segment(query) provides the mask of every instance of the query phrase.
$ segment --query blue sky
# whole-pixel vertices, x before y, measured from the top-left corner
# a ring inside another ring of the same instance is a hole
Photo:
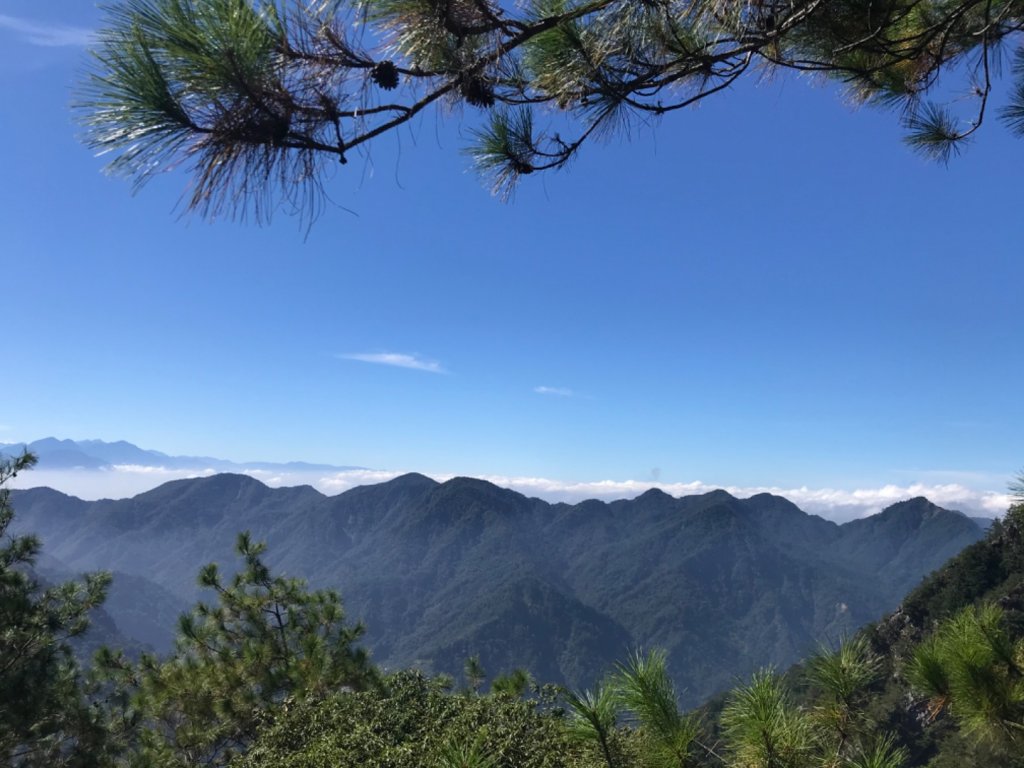
[[[171,173],[132,196],[129,184],[101,174],[103,163],[79,142],[68,104],[85,62],[82,44],[99,17],[86,3],[0,2],[0,141],[5,148],[0,188],[0,255],[7,326],[0,403],[0,442],[55,437],[121,439],[174,454],[204,454],[239,460],[301,460],[430,473],[543,478],[556,485],[602,481],[843,490],[952,486],[973,494],[999,494],[1024,463],[1020,289],[1024,282],[1024,226],[1016,183],[1024,145],[993,121],[963,156],[945,168],[922,159],[903,146],[895,114],[850,107],[836,90],[793,77],[745,84],[700,106],[590,149],[566,172],[527,180],[509,205],[492,198],[461,152],[474,116],[432,112],[399,136],[386,138],[339,171],[328,186],[334,201],[307,235],[300,222],[281,214],[268,226],[180,218],[175,208],[187,179]]]

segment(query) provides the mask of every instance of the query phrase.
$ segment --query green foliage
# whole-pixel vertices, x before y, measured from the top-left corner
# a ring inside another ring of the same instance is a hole
[[[429,71],[455,71],[472,61],[478,54],[486,38],[482,33],[488,28],[485,6],[467,2],[444,2],[440,0],[361,0],[367,19],[377,25],[392,50],[420,70]]]
[[[895,737],[889,733],[868,739],[868,745],[846,758],[845,762],[841,763],[845,768],[901,768],[906,762],[908,755],[907,750],[897,745]]]
[[[864,717],[863,709],[872,683],[878,678],[880,671],[880,659],[873,654],[865,637],[859,636],[842,644],[835,650],[823,649],[806,663],[804,671],[806,678],[818,692],[816,706],[813,710],[814,718],[834,745],[834,752],[841,757],[848,753],[852,741],[858,734],[868,732],[870,724]]]
[[[1024,634],[1024,540],[1018,506],[1013,505],[1002,521],[995,521],[985,539],[965,549],[907,596],[900,610],[861,632],[856,641],[866,644],[878,665],[878,674],[858,698],[865,729],[883,725],[899,738],[897,746],[906,752],[907,765],[952,768],[967,765],[1013,767],[1024,765],[1024,751],[1006,736],[1007,726],[986,722],[985,709],[990,715],[1006,702],[1008,666],[992,665],[994,651],[984,647],[994,644],[996,658],[1008,658],[1006,643],[1019,644]],[[978,725],[971,733],[968,722],[962,719],[952,696],[954,679],[969,683],[967,700],[974,699]],[[809,695],[801,700],[804,706],[818,712],[822,706],[821,685],[812,685],[807,692],[820,696],[815,702]],[[996,622],[984,606],[998,603],[1003,616]],[[913,681],[918,692],[913,694],[908,677]],[[978,621],[988,629],[981,633]],[[970,694],[971,686],[982,689]]]
[[[466,659],[464,666],[464,675],[468,689],[474,693],[478,692],[487,676],[487,675],[477,654]]]
[[[934,717],[948,708],[968,733],[976,733],[993,740],[1024,741],[1024,638],[1012,639],[1003,626],[1003,612],[997,605],[985,604],[979,607],[969,607],[945,622],[917,649],[907,670],[910,681],[929,697],[930,713]]]
[[[685,716],[679,710],[677,694],[667,670],[666,655],[663,651],[652,651],[646,654],[636,650],[624,664],[620,665],[611,682],[617,701],[624,710],[630,714],[639,728],[644,763],[652,768],[684,768],[691,763],[690,758],[699,727],[699,720],[694,716]]]
[[[134,743],[144,764],[167,766],[202,764],[222,765],[247,748],[270,713],[292,701],[319,701],[343,689],[360,690],[375,686],[379,679],[365,651],[355,645],[364,632],[361,625],[346,626],[339,596],[334,591],[309,591],[301,580],[271,575],[261,556],[266,549],[244,533],[238,537],[237,550],[242,560],[242,567],[226,585],[215,563],[201,569],[199,584],[216,592],[216,604],[200,603],[180,620],[176,652],[167,660],[145,655],[137,666],[129,664],[122,655],[108,654],[100,660],[109,680],[125,688],[127,706],[138,714],[135,721],[126,725],[139,728]]]
[[[666,655],[663,651],[652,651],[646,654],[637,650],[596,688],[582,692],[567,691],[565,695],[571,714],[568,723],[569,732],[576,741],[588,744],[607,768],[637,764],[654,768],[683,768],[695,764],[692,753],[699,729],[699,719],[694,715],[684,715],[679,710],[677,694],[667,670]],[[633,727],[625,730],[619,726],[620,721]]]
[[[567,723],[569,735],[578,742],[589,744],[597,751],[607,768],[617,768],[622,760],[620,753],[619,735],[616,731],[616,725],[619,713],[616,691],[609,685],[598,685],[593,691],[589,690],[580,693],[567,690],[565,695],[570,708],[571,715]]]
[[[880,677],[882,660],[874,654],[866,637],[860,635],[832,650],[824,649],[806,663],[804,673],[807,680],[818,692],[809,714],[816,736],[817,749],[825,765],[843,765],[852,768],[900,768],[907,758],[907,751],[897,744],[894,734],[877,731],[877,726],[867,710],[872,698],[879,692],[873,687]]]
[[[961,151],[962,143],[951,112],[947,107],[932,102],[928,102],[907,119],[908,134],[906,140],[909,145],[924,154],[942,162],[948,162],[951,156]]]
[[[281,202],[308,216],[315,215],[328,158],[345,164],[347,154],[398,128],[433,104],[466,105],[490,111],[471,151],[476,164],[503,196],[527,172],[565,167],[589,138],[655,119],[723,91],[747,73],[780,70],[823,72],[843,81],[857,100],[901,107],[910,145],[934,158],[949,159],[981,125],[999,68],[1001,43],[1014,43],[1024,24],[1023,0],[874,0],[796,0],[792,2],[732,0],[184,0],[120,0],[110,8],[81,104],[91,147],[115,154],[110,169],[140,182],[184,161],[191,163],[195,184],[188,206],[209,215],[252,212],[265,217]],[[1024,70],[1018,63],[1002,118],[1019,134],[1024,112]],[[953,98],[937,83],[947,73],[964,81],[967,99]],[[550,127],[534,131],[534,115],[547,115]]]
[[[871,650],[866,638],[858,637],[833,650],[825,649],[802,665],[802,678],[813,694],[799,705],[794,699],[784,678],[766,670],[756,674],[749,684],[732,692],[721,718],[732,766],[743,768],[902,768],[908,757],[907,750],[898,744],[895,734],[880,729],[868,709],[878,691],[873,687],[879,678],[881,661]]]
[[[743,768],[798,768],[811,765],[813,738],[809,721],[792,703],[779,676],[771,672],[766,671],[755,674],[748,684],[733,691],[722,715],[722,723],[732,761]]]
[[[451,693],[443,681],[432,680],[417,672],[402,672],[386,679],[382,688],[332,697],[317,703],[295,703],[266,728],[246,755],[232,763],[235,768],[400,768],[574,768],[582,765],[580,750],[569,737],[557,712],[550,709],[549,696],[536,703],[501,695],[465,696]]]
[[[89,574],[80,582],[70,582],[44,589],[32,575],[32,567],[41,546],[37,538],[30,536],[13,537],[7,533],[13,518],[6,482],[35,463],[33,455],[25,454],[17,458],[0,457],[0,759],[10,766],[95,766],[105,750],[103,729],[84,698],[79,679],[78,669],[68,641],[83,634],[89,626],[89,612],[102,603],[110,578],[104,573]]]
[[[852,711],[857,703],[857,699],[865,693],[867,688],[879,675],[880,660],[872,655],[865,637],[860,636],[841,644],[836,650],[824,649],[808,661],[805,672],[810,681],[817,686],[837,705],[846,710]]]
[[[1009,488],[1015,501],[1002,518],[995,520],[985,538],[966,548],[927,579],[904,599],[903,612],[914,625],[924,627],[929,622],[943,621],[962,611],[966,606],[1004,598],[1024,587],[1024,496],[1024,476],[1020,476]],[[1019,621],[1015,614],[1006,618],[1011,621]]]
[[[497,768],[498,763],[492,754],[487,751],[483,745],[484,733],[478,733],[471,743],[447,743],[441,750],[436,761],[437,768]]]
[[[297,22],[304,18],[310,28],[324,20],[309,5],[296,3],[302,15],[290,15],[284,6],[246,0],[130,0],[108,7],[108,25],[101,33],[94,54],[94,67],[82,89],[80,104],[90,146],[100,152],[115,155],[107,170],[143,184],[161,169],[189,160],[195,182],[188,206],[213,216],[224,209],[249,211],[261,218],[283,198],[297,207],[313,203],[307,186],[318,166],[316,148],[341,151],[344,142],[322,144],[323,133],[333,128],[332,117],[338,108],[319,79],[323,71],[315,66],[304,70],[288,66],[289,34],[303,34]]]
[[[495,193],[508,198],[520,177],[533,172],[540,153],[535,142],[532,111],[524,108],[514,110],[496,109],[490,113],[486,126],[473,132],[477,142],[468,150],[479,172],[492,176],[492,189]]]
[[[491,686],[491,692],[495,694],[507,695],[515,697],[523,697],[534,685],[534,680],[528,671],[522,668],[518,668],[509,673],[495,677]]]

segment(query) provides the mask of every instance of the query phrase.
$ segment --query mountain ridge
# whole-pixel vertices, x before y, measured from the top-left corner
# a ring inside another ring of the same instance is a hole
[[[30,442],[0,443],[0,452],[11,456],[27,450],[38,457],[38,469],[102,469],[122,465],[131,465],[150,468],[189,470],[214,470],[222,473],[241,470],[260,471],[345,471],[367,469],[360,466],[302,462],[303,461],[273,462],[262,461],[240,462],[206,456],[186,456],[172,455],[156,450],[141,448],[125,440],[111,442],[95,439],[77,440],[46,437]]]
[[[361,486],[330,497],[308,486],[274,489],[247,475],[227,474],[173,481],[129,499],[88,502],[45,489],[13,490],[17,527],[41,534],[46,550],[74,570],[110,569],[150,580],[184,601],[196,599],[195,573],[205,562],[218,561],[230,571],[235,537],[241,529],[270,544],[266,560],[276,570],[308,579],[313,586],[340,588],[351,616],[367,621],[369,646],[384,665],[395,667],[416,662],[431,671],[458,674],[463,657],[476,653],[493,673],[541,662],[543,678],[585,687],[632,646],[665,647],[678,685],[694,703],[761,665],[787,666],[816,644],[835,640],[888,610],[925,575],[948,558],[935,553],[959,549],[983,536],[980,528],[965,516],[916,499],[871,523],[834,523],[804,512],[783,497],[761,494],[742,500],[722,490],[679,498],[654,489],[633,499],[555,505],[475,478],[454,478],[442,483],[412,472],[380,484]]]

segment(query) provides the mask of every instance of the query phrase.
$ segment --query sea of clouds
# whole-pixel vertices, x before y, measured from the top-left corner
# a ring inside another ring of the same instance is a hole
[[[899,501],[922,495],[942,507],[958,510],[970,515],[991,517],[1003,514],[1011,500],[1008,493],[989,490],[979,490],[960,483],[933,483],[915,482],[905,485],[888,484],[873,488],[798,488],[725,486],[725,491],[742,498],[765,492],[785,497],[807,512],[840,522],[874,514]],[[116,465],[97,470],[34,470],[17,477],[11,486],[21,488],[47,486],[83,499],[125,498],[147,491],[167,481],[213,475],[216,471],[210,468],[182,469],[135,465]],[[647,480],[568,481],[539,477],[484,475],[480,479],[552,502],[574,502],[594,498],[607,501],[635,497],[655,487],[675,497],[704,493],[720,487],[700,482],[663,482]],[[272,487],[309,485],[328,495],[335,495],[357,486],[384,482],[404,473],[397,471],[361,469],[326,472],[247,469],[245,473]],[[431,474],[434,479],[442,482],[456,475],[452,474]]]

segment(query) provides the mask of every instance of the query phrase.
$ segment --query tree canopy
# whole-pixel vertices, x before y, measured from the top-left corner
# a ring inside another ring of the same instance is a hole
[[[90,611],[102,603],[111,577],[104,573],[89,574],[82,579],[54,586],[41,585],[33,570],[41,545],[35,536],[11,536],[8,531],[13,518],[6,482],[35,463],[35,456],[25,454],[15,459],[0,455],[0,761],[11,766],[91,766],[98,763],[103,753],[104,731],[95,712],[85,699],[70,641],[88,630]]]
[[[451,692],[443,679],[428,678],[416,671],[402,671],[385,678],[383,687],[358,693],[336,695],[319,702],[302,702],[282,713],[263,731],[249,752],[231,764],[237,768],[320,768],[361,768],[366,765],[393,768],[592,768],[579,747],[562,728],[562,718],[551,707],[551,690],[536,699],[524,699],[504,693],[476,694]]]
[[[435,105],[483,111],[471,129],[475,141],[466,151],[497,194],[507,194],[522,176],[567,165],[590,139],[622,128],[635,119],[656,119],[725,90],[741,77],[783,69],[817,73],[843,81],[856,100],[899,107],[911,146],[944,160],[957,151],[985,121],[990,93],[1008,48],[1016,47],[1009,103],[1000,114],[1014,132],[1024,135],[1024,51],[1018,37],[1024,21],[1023,0],[527,0],[513,3],[500,0],[119,0],[109,8],[79,105],[91,147],[113,156],[109,169],[140,183],[184,162],[194,178],[187,206],[209,216],[219,213],[266,215],[283,203],[313,217],[321,204],[325,172]],[[971,98],[943,104],[937,83],[944,72],[966,83]]]
[[[356,645],[364,630],[361,624],[347,624],[339,594],[330,590],[309,590],[302,580],[273,575],[263,561],[264,545],[240,533],[236,548],[243,564],[227,583],[214,563],[201,569],[198,584],[215,592],[216,603],[198,602],[190,614],[181,615],[175,653],[164,659],[146,653],[136,665],[123,655],[106,649],[97,655],[97,665],[111,695],[107,698],[110,729],[148,766],[224,765],[247,748],[273,712],[293,702],[318,702],[338,692],[376,688],[380,679],[365,650]]]

